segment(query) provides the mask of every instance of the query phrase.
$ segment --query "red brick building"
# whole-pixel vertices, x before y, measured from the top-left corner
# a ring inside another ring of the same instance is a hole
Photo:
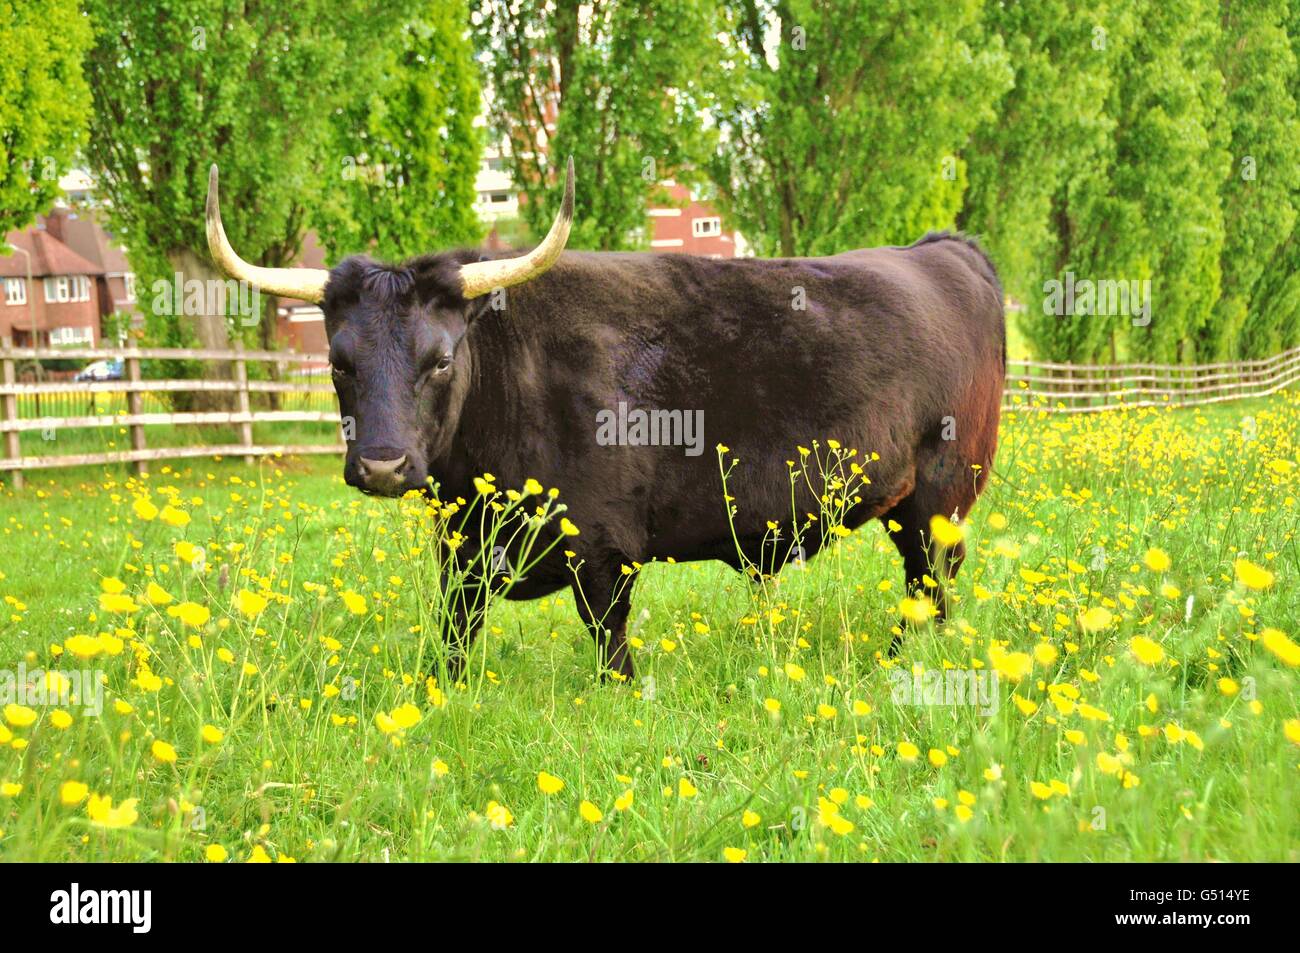
[[[81,257],[103,269],[103,274],[98,277],[100,318],[120,312],[136,317],[140,315],[136,297],[135,278],[124,251],[114,243],[112,235],[95,220],[92,213],[62,207],[53,209],[44,219],[46,231]]]
[[[105,274],[104,269],[78,254],[39,224],[30,230],[10,232],[5,241],[17,251],[0,259],[0,336],[11,337],[16,345],[97,345],[100,339],[100,280]],[[28,255],[30,259],[30,281],[28,275]]]
[[[672,200],[670,205],[652,206],[647,210],[651,220],[650,249],[657,252],[701,255],[718,258],[738,257],[738,241],[734,231],[723,229],[721,217],[712,207],[696,201],[688,188],[670,180],[665,186]]]
[[[18,344],[99,346],[103,332],[103,319],[117,312],[138,315],[133,276],[124,252],[114,244],[112,236],[93,219],[93,213],[59,206],[27,230],[10,232],[4,241],[16,251],[0,257],[0,335],[11,337]]]
[[[325,331],[323,313],[317,304],[282,297],[276,303],[276,335],[279,346],[300,352],[328,352],[328,341]],[[299,267],[327,269],[331,266],[325,262],[325,255],[314,231],[308,231],[304,237],[301,254],[295,264]]]

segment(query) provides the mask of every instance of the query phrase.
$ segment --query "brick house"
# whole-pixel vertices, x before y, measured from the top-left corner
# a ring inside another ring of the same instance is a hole
[[[325,331],[323,313],[318,304],[287,298],[281,298],[276,300],[276,337],[279,345],[300,352],[328,352],[328,341]],[[295,265],[299,267],[326,269],[325,254],[314,231],[308,231],[304,237],[301,253]]]
[[[49,231],[43,221],[29,230],[9,232],[5,241],[18,251],[0,257],[0,335],[11,337],[16,345],[98,345],[100,338],[100,285],[106,269],[79,254]],[[28,255],[31,277],[28,281]]]
[[[686,186],[670,180],[663,184],[672,199],[671,204],[652,206],[647,210],[651,220],[650,250],[658,252],[699,255],[717,258],[732,258],[745,254],[743,242],[733,230],[723,230],[721,216],[712,207],[697,201]]]
[[[82,257],[104,270],[98,279],[99,291],[99,310],[102,320],[120,311],[131,316],[133,325],[141,323],[142,319],[136,296],[135,278],[124,251],[114,243],[113,236],[95,220],[92,213],[57,206],[44,220],[46,231]]]

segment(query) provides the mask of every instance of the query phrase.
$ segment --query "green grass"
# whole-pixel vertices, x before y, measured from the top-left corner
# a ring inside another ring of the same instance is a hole
[[[950,622],[909,631],[899,661],[885,656],[901,593],[901,562],[878,524],[864,527],[808,565],[763,588],[716,564],[647,566],[634,593],[637,685],[602,684],[571,596],[494,606],[463,685],[431,703],[424,681],[432,573],[428,516],[418,504],[360,498],[341,483],[337,461],[183,462],[138,481],[121,472],[33,474],[25,491],[0,496],[0,591],[9,601],[0,634],[0,665],[102,670],[107,684],[101,717],[69,704],[70,727],[44,705],[0,747],[0,781],[22,789],[0,798],[0,857],[17,860],[200,860],[213,844],[235,859],[722,860],[728,847],[756,860],[1295,860],[1300,833],[1299,747],[1285,736],[1300,696],[1285,642],[1257,638],[1270,627],[1297,635],[1297,399],[1285,396],[1212,410],[1057,418],[1008,416],[995,476],[967,527],[970,555],[955,587]],[[996,706],[911,704],[895,695],[894,669],[988,671],[999,650],[1033,671],[995,684]],[[136,818],[118,829],[92,824],[85,802],[59,803],[65,781],[134,805]],[[111,633],[129,621],[119,653],[73,663],[53,652],[75,634]],[[147,582],[211,609],[211,620],[196,628],[144,603]],[[120,579],[142,608],[128,617],[100,611],[100,576]],[[184,528],[140,519],[131,503],[141,495],[191,514]],[[1239,554],[1275,574],[1273,585],[1252,591],[1236,578]],[[375,717],[410,703],[419,723],[385,734]],[[233,608],[239,589],[262,593],[270,604],[252,621]],[[201,572],[181,562],[172,547],[183,538],[208,550]],[[1145,665],[1130,648],[1137,635],[1160,645],[1165,657]],[[1105,607],[1109,624],[1087,632],[1079,616]],[[1143,565],[1152,546],[1171,558],[1163,573]],[[565,782],[558,794],[538,790],[541,770]],[[362,616],[345,609],[344,589],[366,597]],[[175,762],[156,758],[155,739],[175,747]],[[585,799],[604,815],[594,825],[579,813]],[[201,740],[204,724],[224,731],[220,744]]]

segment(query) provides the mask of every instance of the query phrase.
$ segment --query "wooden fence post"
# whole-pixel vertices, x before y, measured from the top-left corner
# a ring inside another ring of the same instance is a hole
[[[143,451],[146,447],[144,426],[138,423],[131,423],[129,427],[130,444],[133,451]],[[128,381],[138,385],[142,379],[140,359],[128,355],[125,360],[125,366]],[[132,390],[127,393],[128,414],[139,416],[143,411],[143,402],[142,391]],[[133,462],[133,468],[136,474],[142,476],[148,473],[148,463],[142,459]]]
[[[16,383],[16,368],[11,354],[12,340],[11,336],[4,336],[0,344],[3,348],[3,381],[7,386]],[[8,459],[18,459],[22,457],[19,431],[11,430],[5,433],[5,454]],[[2,404],[3,412],[2,416],[4,421],[17,421],[18,415],[17,394],[4,394]],[[12,470],[11,486],[18,491],[24,487],[24,476],[21,470]]]
[[[250,417],[251,409],[246,361],[241,357],[244,347],[242,340],[236,339],[234,346],[237,356],[234,365],[235,381],[240,385],[237,395],[237,402],[238,411],[245,418],[239,425],[240,442],[243,447],[251,447],[253,443],[253,429]],[[251,465],[256,461],[252,454],[244,456],[245,463]]]

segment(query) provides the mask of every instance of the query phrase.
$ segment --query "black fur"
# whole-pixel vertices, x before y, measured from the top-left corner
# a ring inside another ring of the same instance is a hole
[[[992,264],[973,239],[932,233],[909,247],[860,250],[826,258],[717,260],[683,255],[566,252],[546,274],[507,290],[500,311],[488,297],[466,301],[460,296],[459,267],[484,253],[460,251],[417,257],[395,266],[353,257],[332,270],[323,304],[342,413],[357,420],[345,467],[347,482],[372,492],[358,461],[405,458],[400,482],[378,488],[395,494],[435,480],[443,498],[474,496],[472,477],[490,470],[501,487],[521,487],[529,476],[559,490],[582,534],[569,538],[510,592],[510,598],[533,598],[576,583],[560,550],[572,549],[581,565],[577,605],[596,636],[601,663],[624,678],[634,671],[623,639],[632,582],[619,567],[659,559],[719,559],[737,568],[780,566],[788,554],[772,544],[767,520],[779,523],[787,551],[794,534],[787,460],[798,459],[796,446],[833,438],[865,455],[880,454],[845,523],[852,528],[874,518],[901,526],[893,535],[911,588],[928,571],[941,581],[958,571],[963,549],[939,550],[928,537],[931,515],[965,516],[986,479],[993,460],[1005,367],[1005,333],[1001,287]],[[597,412],[617,409],[620,401],[634,408],[703,411],[705,453],[692,458],[679,446],[604,446],[597,444]],[[729,480],[741,553],[732,540],[714,446],[721,443],[741,462]],[[453,636],[464,650],[482,620],[471,605]],[[817,512],[818,502],[799,481],[794,514]],[[807,557],[823,545],[819,524],[801,543]],[[942,587],[930,593],[943,610]]]

